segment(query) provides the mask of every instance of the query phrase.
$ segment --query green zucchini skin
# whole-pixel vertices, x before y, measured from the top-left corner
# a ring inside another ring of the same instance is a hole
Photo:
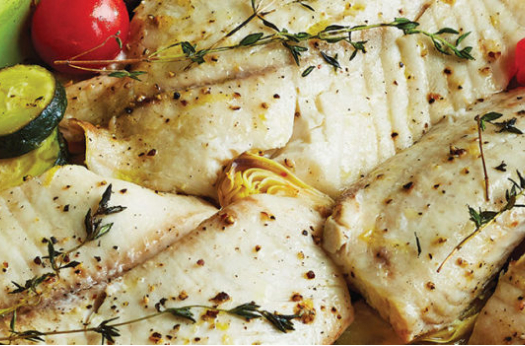
[[[25,126],[16,132],[2,136],[0,136],[0,159],[13,158],[27,153],[39,147],[42,142],[50,135],[62,119],[67,107],[67,100],[64,87],[55,78],[55,90],[54,95],[51,101],[43,110],[40,115],[31,121]]]

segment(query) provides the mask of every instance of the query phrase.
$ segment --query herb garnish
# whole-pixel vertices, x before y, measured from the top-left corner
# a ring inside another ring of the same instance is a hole
[[[349,61],[354,59],[359,52],[366,53],[365,41],[352,41],[352,33],[356,32],[388,27],[400,29],[406,35],[420,35],[429,37],[437,51],[445,55],[452,55],[465,60],[474,60],[471,46],[459,48],[463,41],[469,36],[471,32],[461,33],[457,30],[447,27],[434,32],[430,32],[418,29],[420,23],[404,18],[397,18],[392,22],[367,25],[346,26],[342,25],[329,25],[316,34],[310,34],[306,32],[291,33],[285,28],[281,29],[263,17],[275,10],[267,11],[256,4],[255,0],[251,0],[252,14],[239,25],[225,35],[225,38],[230,37],[255,19],[260,20],[263,25],[275,31],[273,34],[266,34],[260,32],[248,34],[237,44],[198,49],[197,45],[184,41],[169,45],[141,58],[117,60],[78,60],[84,53],[70,59],[53,62],[59,65],[68,65],[75,68],[82,68],[81,65],[100,64],[106,65],[115,63],[124,64],[129,64],[145,62],[165,62],[188,61],[199,64],[206,63],[205,57],[211,54],[248,47],[252,47],[277,43],[281,43],[290,53],[295,63],[300,66],[301,54],[308,51],[308,47],[300,44],[312,41],[322,41],[331,44],[343,41],[349,43],[354,49]],[[103,70],[87,69],[99,72],[108,72],[109,76],[118,78],[129,77],[138,80],[138,75],[147,73],[143,71],[109,70]],[[327,63],[337,68],[342,67],[335,57],[331,57],[325,52],[320,53]],[[160,53],[177,46],[181,48],[182,54],[171,56],[159,56]],[[300,0],[292,1],[311,11],[316,11],[313,7]],[[314,70],[310,67],[302,73],[303,78]],[[456,40],[452,42],[445,36],[457,35]]]
[[[119,327],[132,324],[167,314],[177,318],[183,318],[193,323],[197,322],[191,309],[204,309],[216,312],[221,312],[244,319],[248,321],[259,318],[264,318],[277,329],[284,333],[295,330],[292,320],[301,317],[298,315],[283,315],[276,312],[272,313],[266,310],[261,309],[255,302],[249,302],[230,309],[221,309],[214,307],[199,305],[192,305],[175,308],[167,308],[159,312],[123,322],[117,323],[111,323],[118,319],[118,317],[105,320],[95,327],[86,327],[79,329],[47,332],[43,332],[32,330],[17,332],[15,328],[17,315],[14,310],[10,326],[11,335],[4,337],[0,337],[0,341],[5,341],[26,340],[35,342],[39,341],[44,342],[43,336],[91,332],[97,333],[102,336],[102,344],[107,341],[113,344],[116,338],[120,336]]]
[[[488,201],[490,200],[489,189],[489,179],[483,148],[484,143],[483,142],[482,132],[486,131],[486,124],[488,123],[493,125],[499,128],[498,133],[506,132],[516,134],[524,134],[521,130],[515,127],[516,121],[517,123],[517,118],[513,118],[509,120],[501,122],[493,122],[503,116],[503,114],[495,112],[490,112],[480,117],[479,115],[475,117],[478,125],[478,138],[480,153],[483,169],[485,184],[485,200]],[[503,164],[497,167],[500,167],[505,170],[506,165],[502,166]]]
[[[476,226],[475,230],[462,240],[445,259],[438,268],[437,271],[439,273],[445,264],[469,241],[491,224],[494,223],[497,218],[505,212],[517,208],[525,208],[525,204],[517,204],[517,199],[525,194],[525,178],[518,170],[517,173],[519,183],[512,179],[508,179],[512,182],[512,188],[506,190],[505,197],[506,203],[498,211],[482,210],[479,207],[478,211],[468,205],[468,210],[470,215],[470,219]]]
[[[34,303],[32,298],[39,297],[42,293],[37,289],[40,285],[46,282],[55,282],[60,277],[60,273],[63,269],[74,268],[81,264],[79,261],[70,261],[69,255],[78,250],[86,244],[100,238],[106,234],[111,230],[113,223],[106,224],[102,225],[102,217],[108,215],[120,212],[126,209],[126,207],[120,206],[108,207],[113,185],[109,184],[102,196],[97,208],[92,215],[91,207],[87,213],[84,221],[86,236],[78,246],[66,251],[57,251],[54,246],[53,238],[49,239],[44,238],[43,242],[47,244],[48,255],[41,258],[47,260],[53,272],[49,272],[29,279],[23,284],[12,282],[15,287],[9,294],[16,294],[27,293],[29,296],[24,299],[18,304],[14,306],[0,310],[0,317],[12,312],[15,313],[18,308],[25,306],[39,304],[39,298]]]

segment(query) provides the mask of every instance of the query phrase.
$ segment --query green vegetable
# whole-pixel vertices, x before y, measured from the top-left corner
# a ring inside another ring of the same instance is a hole
[[[62,118],[67,105],[67,101],[64,88],[55,78],[53,74],[40,66],[24,65],[18,65],[0,70],[0,159],[11,158],[25,154],[39,147],[44,140],[48,138],[55,129]]]
[[[0,68],[17,64],[33,56],[29,26],[30,22],[31,8],[32,0],[0,0]]]
[[[39,148],[17,158],[4,159],[0,159],[0,191],[12,187],[22,184],[28,177],[39,175],[56,165],[61,165],[66,163],[67,155],[65,144],[59,131],[56,128],[53,133],[45,140]]]

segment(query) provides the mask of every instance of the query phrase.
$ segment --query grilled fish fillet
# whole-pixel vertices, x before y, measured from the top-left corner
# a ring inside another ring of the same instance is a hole
[[[16,288],[12,282],[22,285],[28,280],[46,273],[53,272],[45,258],[49,253],[44,238],[56,241],[54,246],[57,251],[69,250],[80,244],[86,237],[85,215],[89,209],[94,213],[104,191],[112,184],[112,194],[108,206],[125,206],[125,211],[102,217],[102,226],[113,223],[111,230],[99,239],[87,243],[80,249],[69,254],[70,260],[81,262],[81,266],[71,269],[63,269],[57,282],[44,283],[37,289],[42,292],[41,300],[50,299],[62,293],[88,288],[97,283],[106,281],[143,262],[186,234],[203,220],[215,213],[216,208],[194,197],[158,194],[130,183],[101,177],[80,166],[65,166],[50,171],[19,186],[0,193],[0,225],[2,232],[0,236],[0,261],[3,265],[3,271],[0,276],[1,295],[0,300],[0,309],[11,307],[26,298],[26,293],[11,294]]]
[[[523,313],[525,306],[524,298],[525,294],[525,257],[521,257],[518,261],[510,263],[509,267],[507,272],[499,278],[499,282],[495,292],[480,313],[477,320],[471,337],[469,341],[470,344],[514,344],[523,345],[525,342],[525,331],[523,327],[525,324],[525,317]]]
[[[507,87],[516,43],[525,36],[522,1],[478,0],[435,1],[418,20],[425,31],[434,32],[446,26],[472,32],[464,44],[472,46],[476,60],[469,62],[452,57],[447,58],[436,51],[429,40],[420,36],[403,36],[398,30],[386,29],[379,33],[371,32],[353,38],[359,41],[367,41],[367,53],[347,62],[354,51],[337,46],[322,47],[331,56],[338,56],[344,68],[336,72],[320,60],[321,68],[304,79],[297,79],[297,112],[292,139],[272,158],[293,168],[295,173],[309,184],[334,197],[339,195],[341,191],[397,152],[412,145],[446,114],[461,112],[477,100],[501,91]]]
[[[441,329],[458,319],[500,269],[513,249],[525,236],[524,209],[518,208],[505,212],[454,253],[454,249],[477,227],[470,218],[468,205],[476,211],[499,210],[505,205],[505,193],[513,187],[508,178],[517,179],[516,170],[523,171],[525,159],[525,137],[512,133],[499,133],[499,126],[488,124],[483,134],[484,154],[488,169],[490,202],[485,202],[484,177],[480,155],[476,116],[499,110],[506,115],[498,121],[516,119],[516,128],[525,130],[524,103],[525,89],[496,96],[477,105],[458,119],[447,118],[412,147],[398,154],[371,172],[369,176],[352,186],[343,194],[326,224],[324,235],[324,247],[344,270],[350,284],[360,291],[371,305],[388,321],[405,341],[411,341],[423,334]]]
[[[314,239],[320,236],[324,219],[319,213],[297,198],[256,195],[235,202],[201,224],[197,229],[165,251],[110,283],[102,290],[94,288],[48,308],[38,309],[27,315],[19,317],[17,324],[19,330],[34,329],[43,331],[78,329],[91,313],[90,323],[95,326],[107,319],[119,317],[116,322],[123,322],[156,312],[156,307],[161,310],[192,305],[217,306],[221,309],[230,309],[245,303],[254,302],[267,311],[291,315],[301,313],[301,317],[293,320],[294,331],[282,333],[266,320],[258,319],[250,321],[224,313],[206,315],[206,309],[193,309],[197,322],[193,324],[186,320],[167,315],[119,327],[121,336],[116,339],[117,343],[132,344],[317,344],[333,342],[352,321],[353,313],[346,284],[339,271]],[[44,337],[47,344],[100,343],[100,335],[95,333],[79,333]],[[97,312],[93,314],[94,296],[106,297]],[[0,334],[8,333],[6,328]]]
[[[355,24],[388,21],[401,14],[413,18],[424,12],[418,19],[423,29],[433,32],[446,26],[473,32],[463,43],[472,46],[476,61],[462,61],[438,53],[429,39],[421,36],[404,36],[400,30],[392,28],[353,35],[354,41],[367,41],[368,54],[359,54],[355,60],[349,61],[355,50],[349,43],[329,44],[311,43],[300,68],[295,65],[288,51],[280,45],[263,46],[221,53],[205,64],[188,67],[188,62],[142,64],[135,68],[149,72],[143,82],[127,80],[109,82],[101,78],[69,87],[70,115],[104,127],[87,132],[87,166],[98,173],[127,179],[154,189],[182,192],[215,197],[213,186],[221,165],[247,149],[270,151],[274,159],[285,164],[310,185],[333,196],[377,165],[414,142],[445,114],[462,110],[476,100],[503,90],[508,84],[510,63],[516,43],[525,33],[521,15],[512,12],[518,0],[503,2],[499,0],[458,0],[451,5],[442,1],[413,3],[376,1],[353,5],[345,10],[345,2],[312,1],[311,5],[319,10],[313,12],[296,3],[268,3],[268,20],[293,32],[304,30],[315,33],[329,24]],[[190,7],[174,1],[144,2],[134,22],[132,49],[153,51],[176,40],[188,40],[204,47],[237,43],[250,32],[273,32],[254,20],[226,40],[220,39],[250,15],[249,1],[232,1],[227,3],[197,2]],[[321,52],[338,58],[344,68],[335,70],[321,57]],[[318,67],[310,75],[302,78],[302,72],[309,65]],[[189,21],[187,26],[177,25],[179,18]]]

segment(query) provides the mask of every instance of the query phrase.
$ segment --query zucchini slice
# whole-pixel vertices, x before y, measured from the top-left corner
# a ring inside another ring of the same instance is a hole
[[[43,142],[40,147],[19,157],[7,159],[0,159],[0,191],[12,187],[22,184],[29,177],[41,175],[46,171],[56,165],[64,165],[67,161],[67,152],[65,143],[58,129],[55,129],[53,133]]]
[[[18,65],[0,70],[0,159],[13,158],[27,153],[39,147],[43,141],[49,137],[63,117],[67,105],[67,101],[64,88],[55,78],[53,74],[42,67],[31,65]]]

